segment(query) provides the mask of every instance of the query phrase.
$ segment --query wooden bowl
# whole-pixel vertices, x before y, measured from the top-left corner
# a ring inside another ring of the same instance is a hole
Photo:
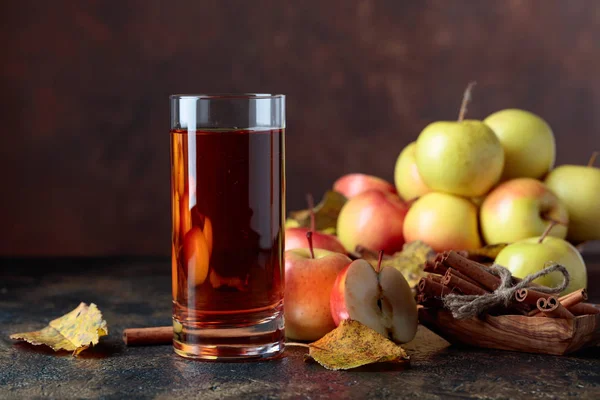
[[[564,355],[600,343],[600,314],[578,316],[573,319],[564,319],[541,317],[532,317],[517,315],[486,316],[464,320],[456,320],[449,311],[437,308],[431,308],[419,307],[419,317],[420,323],[453,344],[461,344],[479,347],[506,350],[557,355]]]

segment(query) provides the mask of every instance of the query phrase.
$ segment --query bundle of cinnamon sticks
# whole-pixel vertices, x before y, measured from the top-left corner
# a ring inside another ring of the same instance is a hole
[[[468,252],[447,251],[449,252],[438,253],[435,258],[427,261],[423,269],[430,274],[426,278],[422,278],[417,286],[417,302],[425,307],[432,308],[443,308],[442,298],[448,294],[481,295],[494,292],[501,284],[501,279],[490,272],[488,266],[468,258]],[[585,303],[587,296],[586,289],[581,289],[561,297],[537,291],[531,288],[516,291],[509,307],[492,310],[498,314],[517,314],[540,317],[563,318],[571,319],[578,315],[599,314],[600,309],[591,304]],[[512,277],[514,285],[522,280]]]

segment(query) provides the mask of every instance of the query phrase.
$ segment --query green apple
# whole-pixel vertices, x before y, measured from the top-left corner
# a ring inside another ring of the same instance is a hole
[[[406,215],[404,222],[404,237],[407,242],[420,240],[426,243],[438,252],[449,250],[476,249],[482,247],[478,229],[477,206],[467,199],[445,193],[433,192],[425,195],[414,202]]]
[[[440,121],[429,124],[420,134],[416,143],[416,161],[418,170],[426,185],[433,190],[468,197],[476,197],[485,194],[498,182],[504,166],[504,152],[499,140],[490,127],[480,121],[472,120]]]
[[[552,221],[556,221],[560,223],[551,230],[550,235],[561,238],[565,238],[567,233],[568,213],[566,208],[554,193],[541,182],[531,178],[520,178],[505,182],[496,187],[485,199],[480,209],[480,219],[482,234],[487,244],[506,243],[515,242],[532,236],[541,235]]]
[[[505,109],[492,114],[485,119],[484,123],[491,127],[499,139],[504,149],[505,157],[504,169],[500,180],[509,180],[514,178],[525,177],[540,179],[553,167],[555,160],[555,138],[549,125],[540,117],[527,111],[516,109]]]
[[[402,150],[397,160],[395,167],[394,179],[396,188],[399,194],[405,201],[409,201],[419,197],[431,191],[423,181],[419,173],[416,163],[415,153],[416,143],[412,142]]]
[[[600,169],[590,166],[564,165],[552,170],[546,178],[545,183],[565,205],[569,214],[569,223],[567,237],[570,241],[577,242],[600,239],[600,202],[598,198],[600,194]]]
[[[561,264],[568,270],[570,277],[570,284],[560,295],[567,294],[576,290],[587,287],[587,273],[585,264],[582,257],[575,247],[563,239],[547,236],[540,243],[540,237],[532,237],[509,245],[502,250],[496,258],[495,263],[508,268],[515,277],[521,278],[539,271],[553,263]],[[550,287],[558,286],[562,281],[562,273],[554,272],[537,279],[533,282]]]

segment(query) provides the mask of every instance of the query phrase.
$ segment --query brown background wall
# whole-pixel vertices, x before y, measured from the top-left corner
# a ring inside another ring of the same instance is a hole
[[[559,152],[558,163],[584,163],[600,140],[600,1],[316,1],[198,1],[194,0],[54,1],[4,1],[0,7],[0,41],[3,57],[0,77],[2,126],[0,168],[2,185],[0,255],[63,255],[168,254],[170,228],[168,126],[168,94],[186,92],[278,92],[288,94],[288,208],[301,208],[307,190],[319,196],[338,175],[359,170],[392,179],[394,161],[403,146],[413,140],[429,121],[456,117],[462,91],[469,79],[479,81],[469,115],[482,118],[493,111],[508,107],[526,108],[546,118],[556,132]]]

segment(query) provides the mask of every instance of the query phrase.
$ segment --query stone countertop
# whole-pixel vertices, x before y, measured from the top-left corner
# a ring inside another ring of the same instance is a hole
[[[561,357],[449,346],[447,342],[421,326],[415,340],[404,346],[411,356],[411,368],[401,370],[384,367],[370,367],[352,371],[329,371],[316,364],[303,362],[304,349],[295,347],[286,350],[284,357],[275,361],[252,363],[210,363],[186,360],[174,354],[170,345],[146,347],[126,347],[120,339],[124,328],[166,325],[170,324],[170,261],[162,259],[36,259],[30,260],[0,259],[0,398],[163,398],[192,399],[235,398],[254,399],[283,398],[425,398],[600,398],[600,347],[589,348],[571,356]],[[75,308],[81,301],[97,303],[109,325],[109,336],[102,338],[99,345],[74,358],[68,352],[55,353],[51,350],[13,341],[8,336],[12,333],[42,329],[51,320]],[[588,258],[591,300],[600,302],[600,257]]]

